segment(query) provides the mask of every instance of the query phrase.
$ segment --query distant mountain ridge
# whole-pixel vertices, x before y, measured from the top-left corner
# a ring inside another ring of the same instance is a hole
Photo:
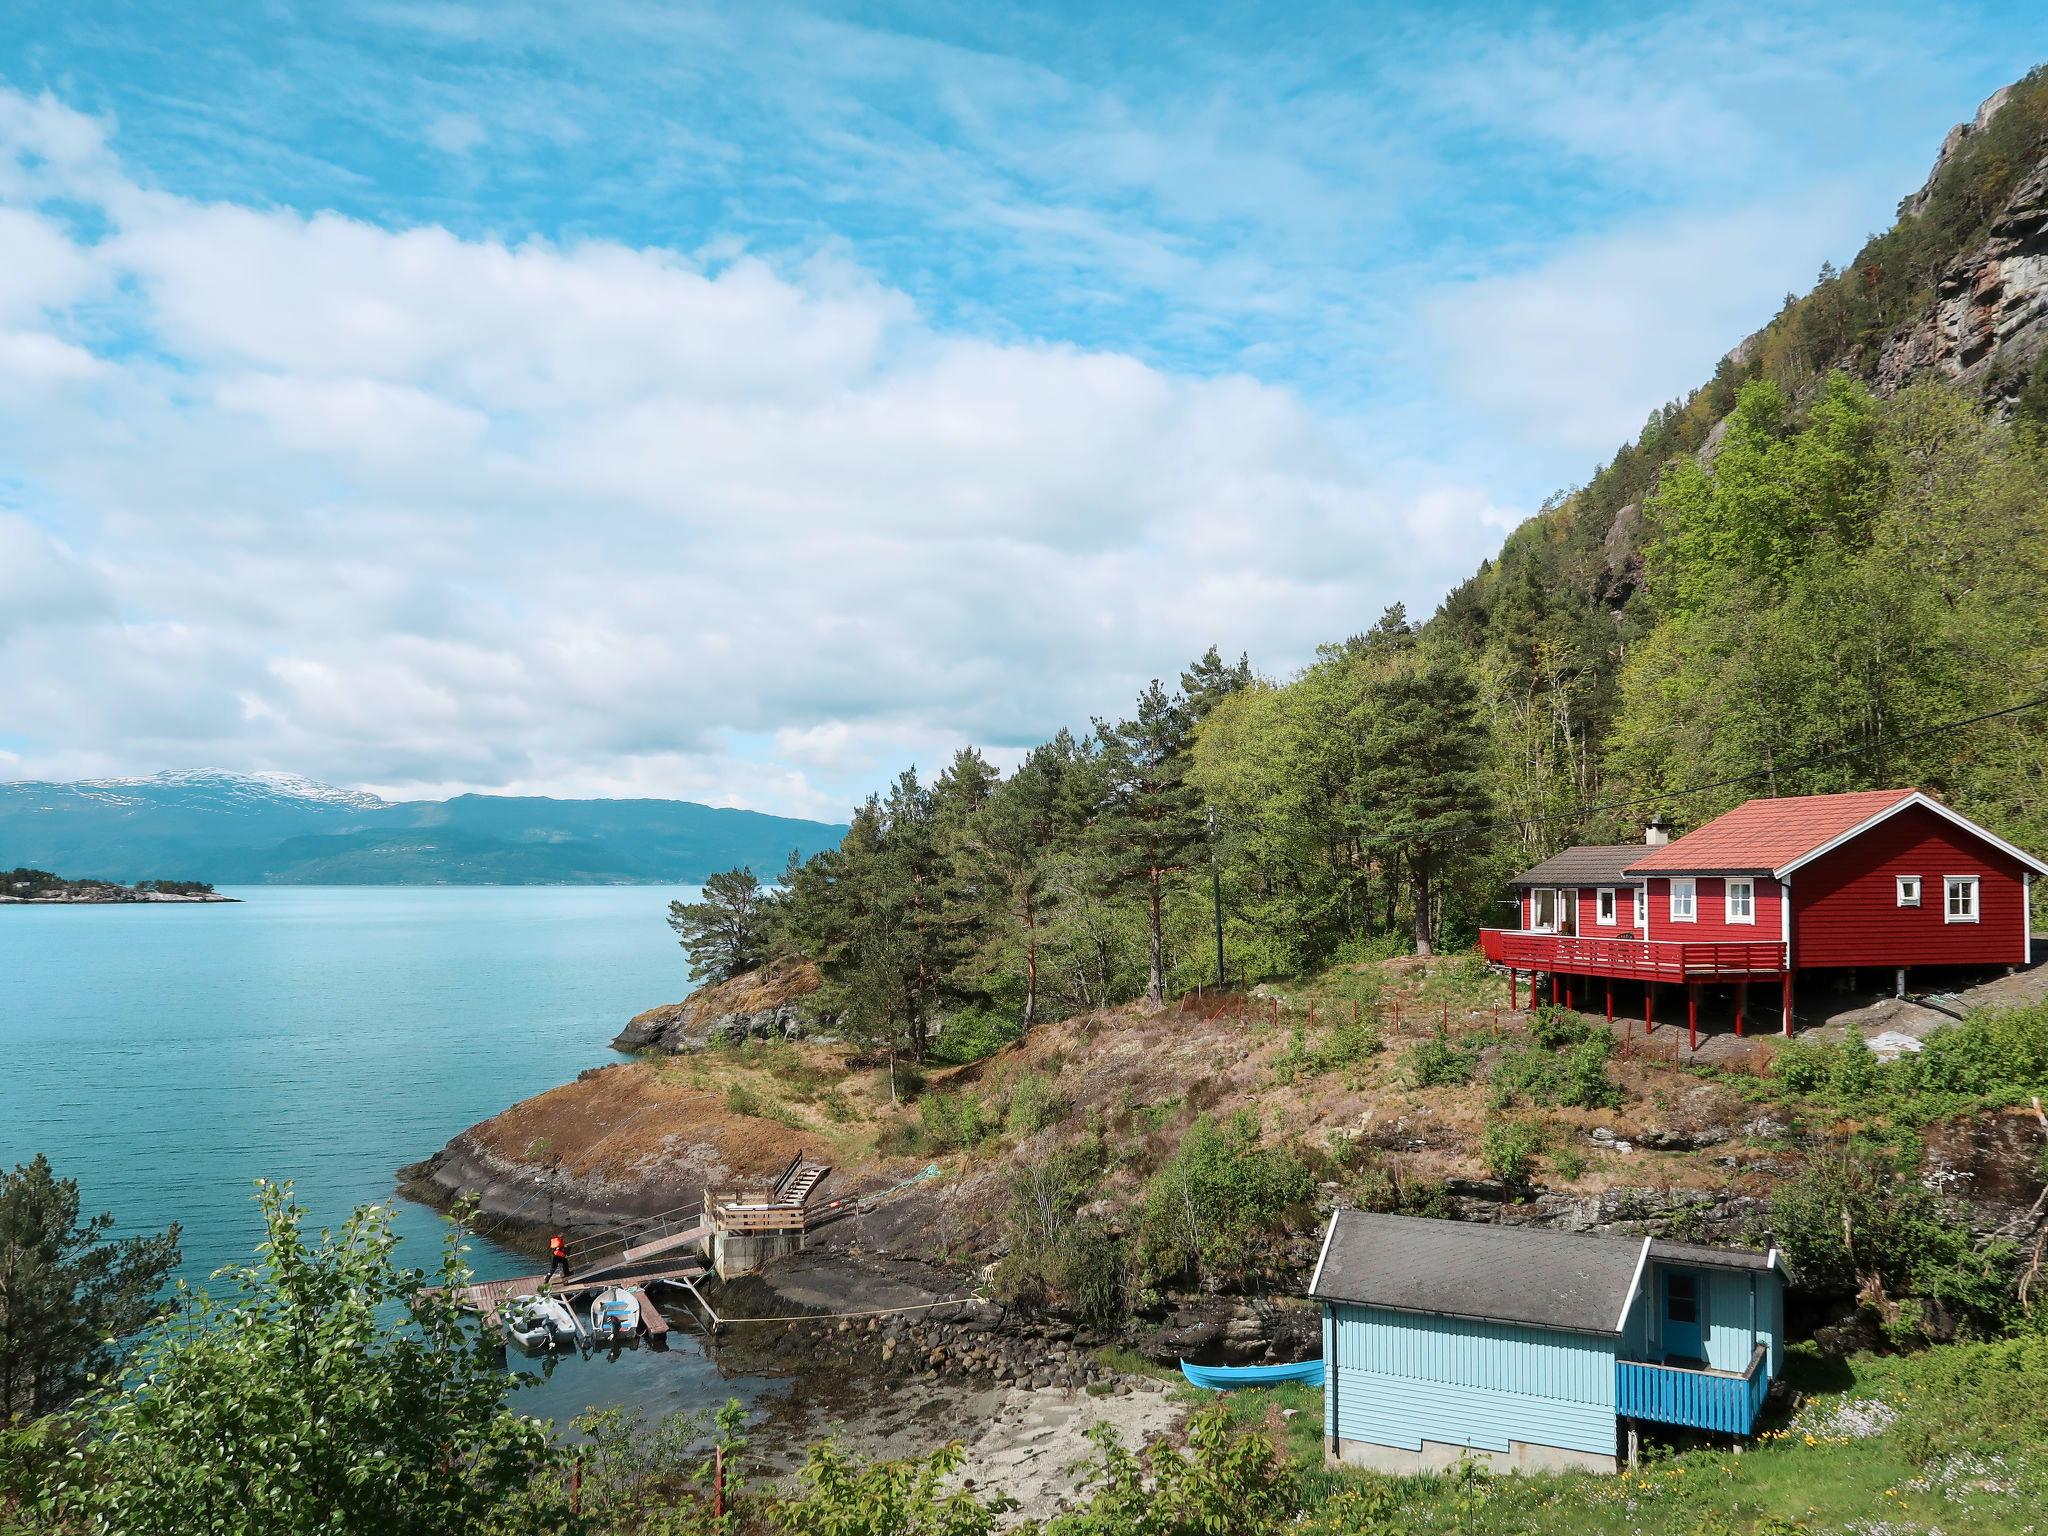
[[[66,869],[121,882],[166,876],[228,884],[566,884],[697,883],[714,871],[746,864],[768,880],[779,874],[792,849],[802,857],[838,843],[844,826],[674,800],[580,800],[468,794],[441,801],[396,802],[289,774],[202,769],[64,783],[25,781],[0,784],[0,864]]]

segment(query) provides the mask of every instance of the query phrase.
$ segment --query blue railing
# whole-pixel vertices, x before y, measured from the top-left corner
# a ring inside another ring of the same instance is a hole
[[[1739,1375],[1633,1361],[1617,1361],[1617,1410],[1619,1415],[1740,1436],[1751,1435],[1768,1391],[1767,1349],[1759,1344],[1746,1371]]]

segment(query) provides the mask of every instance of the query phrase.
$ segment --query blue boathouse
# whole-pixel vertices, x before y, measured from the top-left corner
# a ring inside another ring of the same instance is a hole
[[[1342,1211],[1333,1216],[1309,1290],[1323,1311],[1326,1459],[1393,1473],[1435,1470],[1470,1457],[1496,1471],[1616,1470],[1639,1424],[1651,1422],[1748,1437],[1782,1365],[1785,1269],[1779,1254],[1619,1236]]]

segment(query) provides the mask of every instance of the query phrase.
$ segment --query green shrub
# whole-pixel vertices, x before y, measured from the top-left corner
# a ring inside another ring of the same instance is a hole
[[[1829,1079],[1833,1056],[1831,1048],[1824,1043],[1789,1040],[1778,1047],[1771,1063],[1772,1073],[1787,1091],[1798,1094],[1810,1094],[1819,1090]]]
[[[1885,1076],[1884,1065],[1877,1057],[1860,1031],[1851,1026],[1834,1048],[1828,1072],[1827,1088],[1837,1099],[1852,1102],[1870,1097],[1881,1087]]]
[[[2017,1247],[2003,1240],[1977,1244],[1966,1225],[1947,1219],[1910,1161],[1866,1143],[1854,1143],[1818,1155],[1778,1189],[1771,1202],[1771,1231],[1805,1290],[1843,1297],[1865,1291],[1872,1280],[1893,1300],[1935,1300],[1985,1329],[2001,1327],[2016,1312]]]
[[[921,1123],[925,1136],[932,1145],[945,1149],[970,1149],[984,1140],[992,1133],[993,1127],[985,1106],[978,1095],[962,1092],[926,1094],[919,1102]]]
[[[1289,1211],[1306,1204],[1314,1195],[1314,1176],[1292,1148],[1263,1146],[1257,1117],[1241,1110],[1225,1124],[1204,1113],[1193,1122],[1172,1157],[1147,1181],[1142,1218],[1145,1262],[1154,1275],[1164,1277],[1196,1270],[1225,1274],[1241,1272],[1248,1264],[1256,1239],[1278,1227]]]
[[[1109,1332],[1119,1326],[1126,1317],[1130,1256],[1127,1242],[1097,1221],[1079,1220],[1068,1227],[1054,1251],[1049,1275],[1073,1316],[1083,1323]]]
[[[1559,1050],[1596,1036],[1611,1041],[1611,1035],[1605,1028],[1582,1017],[1575,1012],[1552,1004],[1543,1004],[1536,1009],[1530,1020],[1530,1030],[1536,1044],[1548,1050]]]
[[[929,1059],[936,1065],[963,1065],[987,1058],[1022,1036],[1022,1028],[1015,1019],[988,1009],[966,1008],[946,1015],[941,1028],[928,1053]]]
[[[1462,1085],[1469,1082],[1477,1063],[1477,1051],[1471,1047],[1457,1044],[1439,1036],[1433,1036],[1413,1046],[1406,1054],[1403,1064],[1411,1085],[1418,1088]]]
[[[1482,1160],[1495,1178],[1512,1187],[1524,1185],[1532,1178],[1546,1139],[1541,1126],[1531,1121],[1494,1117],[1489,1120],[1482,1134],[1480,1149]]]
[[[1055,1098],[1051,1079],[1044,1073],[1029,1070],[1018,1075],[1009,1085],[1005,1127],[1010,1136],[1021,1139],[1035,1134],[1059,1121],[1064,1113],[1064,1106]]]
[[[1583,1176],[1587,1167],[1587,1156],[1577,1144],[1568,1142],[1551,1153],[1550,1162],[1558,1178],[1568,1183],[1573,1182]]]
[[[1620,1089],[1608,1074],[1608,1060],[1613,1048],[1612,1037],[1602,1031],[1581,1035],[1561,1051],[1529,1048],[1509,1053],[1498,1062],[1492,1074],[1489,1101],[1494,1110],[1505,1109],[1518,1101],[1534,1105],[1590,1108],[1613,1107],[1620,1103]]]

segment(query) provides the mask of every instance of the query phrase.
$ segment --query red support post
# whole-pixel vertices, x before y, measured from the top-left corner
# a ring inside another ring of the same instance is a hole
[[[1652,1034],[1654,1027],[1654,981],[1645,981],[1645,990],[1644,1021],[1646,1035]]]
[[[1551,1002],[1554,1007],[1559,999],[1559,982],[1557,973],[1553,972],[1550,976],[1550,982]]]
[[[1735,1000],[1735,1032],[1738,1039],[1744,1036],[1744,1017],[1746,998],[1747,980],[1737,981]]]
[[[1510,984],[1510,1005],[1512,1011],[1519,1008],[1518,995],[1518,971],[1511,967],[1509,972]]]
[[[1606,1003],[1606,1021],[1611,1029],[1614,1016],[1613,991],[1611,978],[1606,983],[1605,999]]]
[[[1689,1050],[1697,1052],[1698,985],[1694,983],[1688,986],[1688,1006]]]
[[[1791,971],[1788,967],[1783,977],[1783,1033],[1786,1038],[1791,1038],[1793,1031],[1793,984]]]

